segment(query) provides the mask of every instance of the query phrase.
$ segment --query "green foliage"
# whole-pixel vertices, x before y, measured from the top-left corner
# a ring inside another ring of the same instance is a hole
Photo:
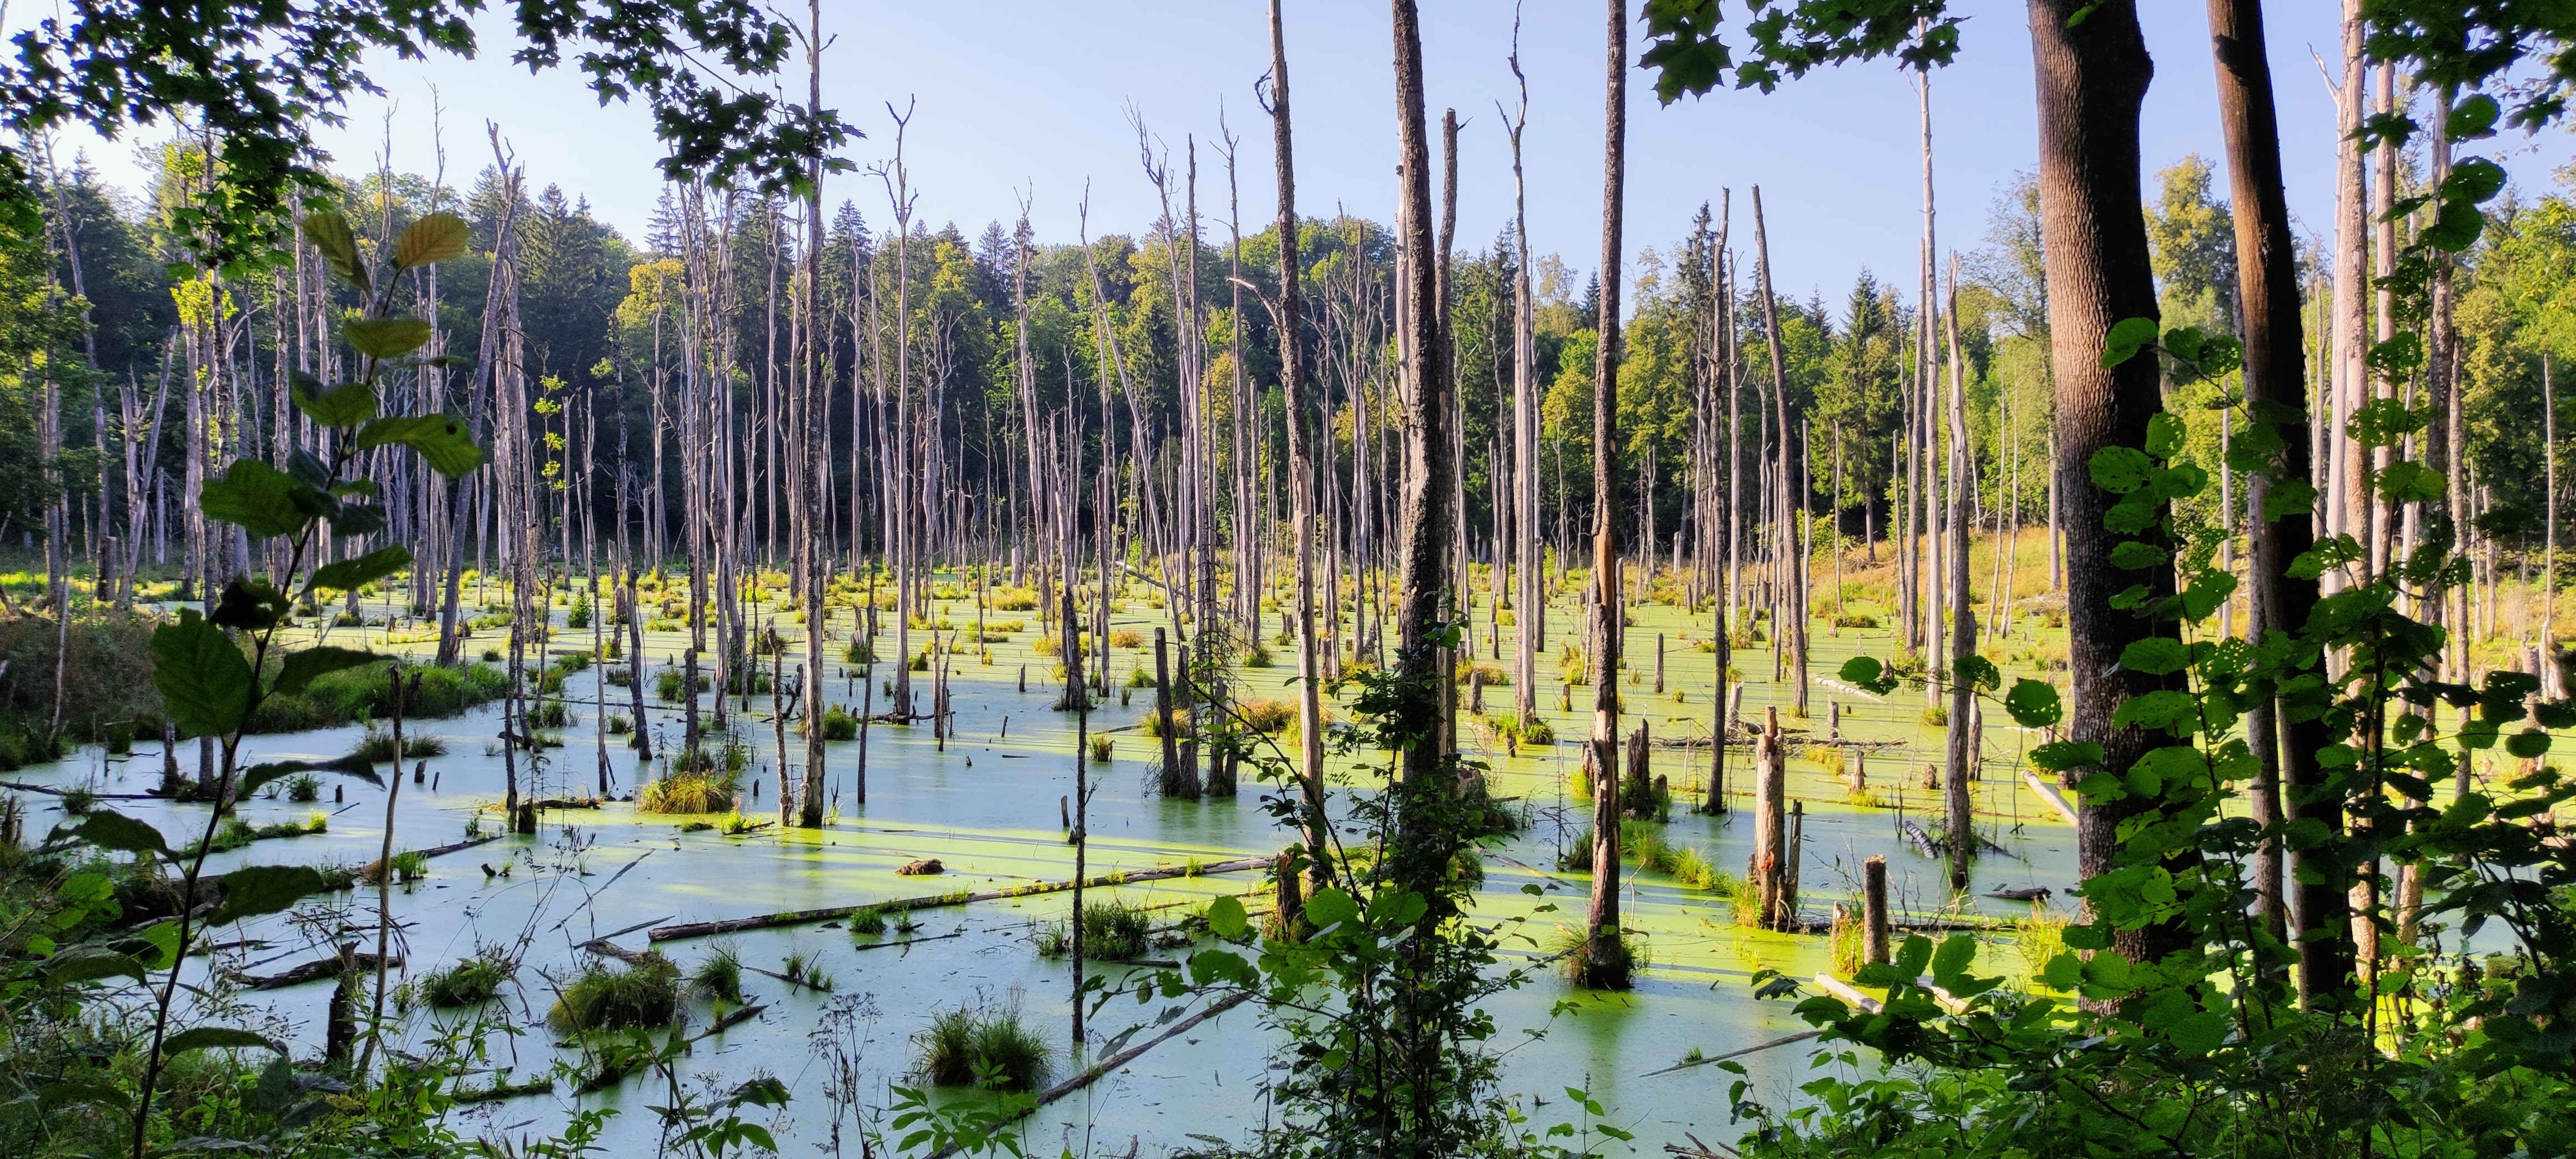
[[[2576,850],[2536,840],[2520,821],[2576,802],[2576,784],[2546,765],[2480,785],[2464,764],[2503,739],[2508,754],[2535,759],[2550,749],[2549,732],[2519,723],[2576,724],[2576,702],[2539,699],[2534,676],[2493,671],[2477,684],[2442,679],[2443,631],[2408,615],[2438,600],[2398,598],[2467,582],[2443,509],[2427,508],[2428,550],[2377,573],[2349,536],[2321,541],[2289,570],[2294,578],[2345,568],[2351,580],[2320,598],[2304,624],[2252,645],[2202,629],[2235,583],[2194,542],[2209,532],[2178,513],[2209,481],[2187,461],[2180,418],[2159,415],[2143,448],[2107,448],[2088,464],[2094,483],[2119,498],[2106,515],[2116,566],[2180,574],[2173,591],[2138,583],[2114,602],[2147,625],[2120,660],[2131,681],[2111,714],[2126,755],[2083,733],[2033,749],[2032,763],[2065,773],[2088,804],[2121,814],[2114,863],[2079,886],[2090,917],[2080,925],[2038,913],[2019,924],[2019,953],[2034,984],[2021,993],[1969,972],[1978,952],[1971,939],[1908,937],[1892,964],[1864,967],[1855,982],[1885,989],[1884,1010],[1865,1015],[1828,996],[1799,1003],[1848,1067],[1874,1051],[1882,1077],[1824,1077],[1804,1088],[1814,1103],[1783,1112],[1748,1101],[1742,1080],[1730,1092],[1736,1114],[1757,1124],[1748,1155],[1854,1155],[1994,1153],[2121,1155],[2546,1154],[2576,1146],[2563,1115],[2542,1111],[2576,1096],[2576,1063],[2562,1031],[2576,1010]],[[2258,826],[2240,804],[2260,769],[2239,728],[2246,707],[2269,700],[2293,723],[2291,759],[2311,758],[2319,784],[2297,788],[2290,819]],[[2314,881],[2308,934],[2283,938],[2247,909],[2257,857],[2285,847],[2301,882]],[[2189,331],[2122,324],[2106,363],[2154,351],[2191,374],[2233,374],[2233,345]],[[2238,415],[2243,469],[2268,470],[2281,439],[2307,436],[2255,411]],[[2024,727],[2057,725],[2064,711],[2055,689],[2025,679],[2001,700]],[[2368,441],[2394,444],[2413,420],[2392,414],[2355,425]],[[2378,957],[2357,961],[2350,921],[2370,928]],[[1795,992],[1795,984],[1764,972],[1762,993]],[[2302,501],[2268,512],[2271,519],[2305,519]],[[2406,877],[2421,885],[2421,905],[2396,887]]]

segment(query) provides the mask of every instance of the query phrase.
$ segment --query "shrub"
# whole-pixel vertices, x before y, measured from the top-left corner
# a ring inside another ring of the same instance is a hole
[[[512,969],[504,960],[486,953],[477,953],[442,969],[431,972],[420,982],[419,991],[424,1001],[434,1007],[449,1008],[479,1005],[492,999],[501,987],[512,975]]]
[[[843,706],[835,704],[828,706],[822,720],[822,732],[826,741],[850,741],[856,739],[860,723],[858,717]]]
[[[1094,763],[1108,763],[1112,758],[1113,738],[1106,735],[1095,735],[1090,738],[1091,758]]]
[[[582,970],[562,990],[548,1017],[549,1024],[564,1032],[660,1027],[670,1024],[678,1014],[679,978],[677,969],[656,954],[637,966],[590,965]]]
[[[1110,632],[1109,642],[1112,647],[1123,649],[1137,649],[1143,647],[1143,638],[1141,633],[1133,629],[1115,629]]]
[[[568,727],[578,722],[577,714],[572,713],[563,700],[543,699],[527,707],[524,712],[524,722],[529,728],[546,729],[559,729]]]
[[[1038,1033],[1025,1022],[1015,1001],[1008,1004],[976,1003],[935,1012],[928,1028],[916,1038],[919,1071],[933,1083],[944,1086],[979,1086],[1002,1091],[1033,1091],[1048,1070],[1050,1051]]]
[[[319,777],[308,772],[294,775],[287,780],[285,787],[286,796],[289,801],[299,803],[312,803],[318,801],[321,784]]]

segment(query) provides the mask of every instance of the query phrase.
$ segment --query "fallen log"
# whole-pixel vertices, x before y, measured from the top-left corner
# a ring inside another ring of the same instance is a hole
[[[2056,787],[2045,782],[2034,771],[2024,770],[2022,774],[2023,781],[2059,813],[2070,826],[2080,827],[2077,813]]]
[[[1643,1077],[1651,1077],[1701,1066],[1709,1065],[1776,1047],[1814,1039],[1821,1035],[1822,1030],[1810,1030],[1720,1054],[1685,1060],[1668,1067],[1646,1073]]]
[[[1244,991],[1219,1000],[1198,1013],[1177,1022],[1152,1038],[1114,1054],[1043,1092],[1035,1102],[1021,1109],[1003,1122],[1010,1122],[1027,1117],[1037,1110],[1086,1087],[1100,1078],[1129,1064],[1152,1048],[1194,1028],[1204,1022],[1251,999],[1255,995]],[[959,1147],[953,1144],[931,1155],[931,1159],[944,1159],[959,1153]]]
[[[346,970],[374,970],[378,964],[377,954],[361,952],[349,955],[346,959],[335,956],[304,963],[277,975],[247,977],[242,980],[248,989],[258,991],[274,990],[316,981],[334,979]],[[384,960],[386,966],[402,966],[403,955],[395,954]]]
[[[31,792],[56,796],[66,795],[67,790],[63,788],[14,782],[0,781],[0,789]],[[148,800],[167,799],[159,794],[128,794],[93,792],[90,797],[94,800]]]
[[[426,858],[446,855],[498,840],[500,835],[494,834],[462,841],[452,844],[413,851]]]
[[[627,950],[601,938],[581,943],[577,948],[621,961],[629,966],[644,967],[669,965],[668,959],[655,952]]]
[[[1075,887],[1074,881],[1032,883],[995,890],[968,892],[759,915],[657,927],[647,934],[652,942],[711,936],[742,931],[843,919],[870,907],[888,913],[943,907],[1068,891]],[[1101,888],[1133,883],[1268,868],[1276,858],[1266,855],[1193,867],[1186,866],[1099,875],[1082,881],[1083,888]]]
[[[1913,846],[1920,855],[1929,858],[1939,858],[1944,848],[1942,843],[1934,840],[1913,819],[1908,819],[1903,822],[1901,827],[1903,835]]]
[[[453,1101],[460,1104],[471,1104],[502,1100],[527,1095],[552,1093],[555,1086],[554,1080],[549,1077],[515,1084],[497,1082],[487,1088],[459,1090],[452,1094]]]

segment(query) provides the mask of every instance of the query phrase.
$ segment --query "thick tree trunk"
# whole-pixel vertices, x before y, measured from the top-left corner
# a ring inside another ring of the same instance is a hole
[[[1949,604],[1953,610],[1950,651],[1953,659],[1944,783],[1950,887],[1963,890],[1969,882],[1969,866],[1977,851],[1969,784],[1974,777],[1981,739],[1976,716],[1976,689],[1966,677],[1963,661],[1975,654],[1976,617],[1970,612],[1969,525],[1965,481],[1969,477],[1965,371],[1957,330],[1957,263],[1954,257],[1950,274],[1950,309],[1945,311],[1949,372],[1947,407],[1951,485],[1947,515]]]
[[[2158,316],[2140,195],[2139,115],[2152,72],[2133,0],[2030,0],[2029,13],[2038,93],[2040,178],[2059,442],[2066,519],[2070,670],[2074,692],[2065,735],[2102,745],[2106,760],[2092,776],[2122,773],[2155,743],[2138,728],[2114,726],[2112,715],[2124,698],[2156,688],[2159,681],[2123,670],[2118,661],[2128,643],[2171,630],[2111,604],[2112,596],[2141,577],[2159,594],[2172,586],[2169,569],[2132,573],[2112,567],[2108,556],[2120,539],[2102,525],[2112,496],[2090,483],[2088,466],[2095,453],[2109,446],[2143,447],[2150,419],[2161,407],[2157,360],[2137,357],[2108,370],[2099,364],[2112,326],[2125,318]],[[2079,807],[2079,872],[2088,879],[2111,870],[2119,851],[2119,824],[2148,806],[2137,800],[2110,801],[2087,797]],[[2165,926],[2118,933],[2114,946],[2134,960],[2159,960],[2179,943],[2179,930]],[[2078,8],[2090,11],[2087,19],[2068,27]]]

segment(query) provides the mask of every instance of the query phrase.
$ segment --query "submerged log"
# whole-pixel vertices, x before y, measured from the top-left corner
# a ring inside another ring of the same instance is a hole
[[[968,892],[776,913],[656,927],[647,936],[656,942],[842,919],[869,907],[887,913],[958,905],[1071,890],[1077,883],[1069,881],[1037,882],[995,890]],[[1273,857],[1253,857],[1194,867],[1185,866],[1099,875],[1081,880],[1084,888],[1100,888],[1140,882],[1269,868]]]
[[[345,960],[337,955],[301,964],[277,975],[244,977],[243,982],[248,989],[259,991],[279,989],[312,982],[335,979],[345,971],[376,968],[377,955],[362,952],[349,955]],[[389,966],[403,965],[403,955],[396,954],[387,957],[385,964]]]

